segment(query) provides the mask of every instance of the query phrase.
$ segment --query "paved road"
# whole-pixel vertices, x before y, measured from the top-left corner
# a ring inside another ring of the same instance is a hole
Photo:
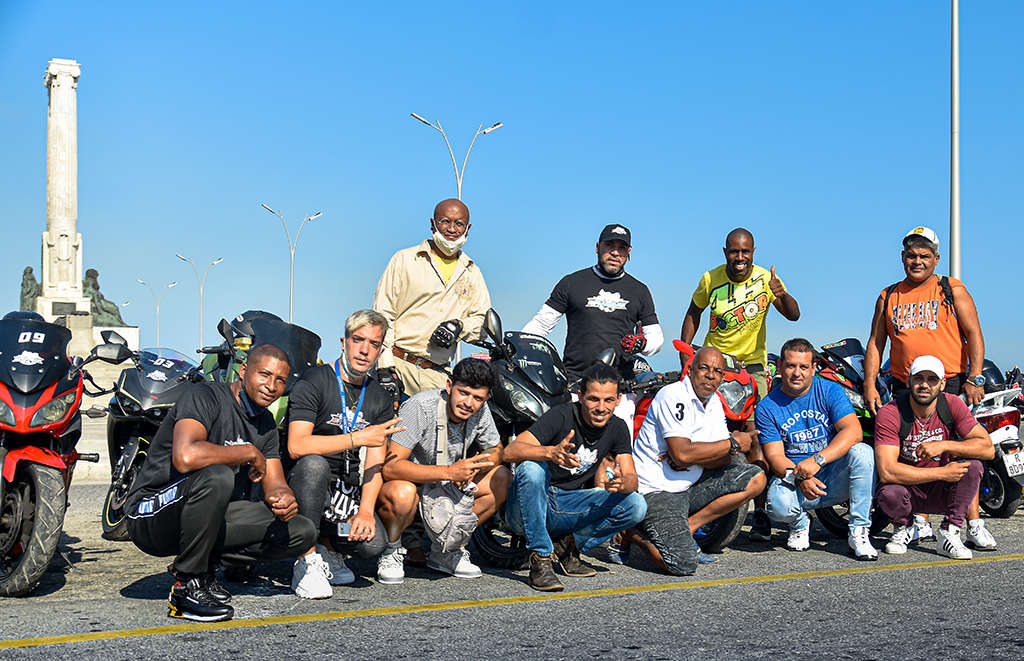
[[[569,591],[555,595],[536,594],[525,583],[525,572],[488,571],[483,579],[463,581],[412,568],[404,586],[376,585],[371,564],[356,567],[361,576],[354,586],[337,588],[333,599],[317,601],[300,600],[289,592],[290,562],[263,566],[251,582],[227,584],[235,595],[236,619],[229,623],[199,625],[166,618],[166,560],[146,557],[129,544],[101,540],[98,514],[104,490],[101,484],[74,485],[61,550],[74,567],[58,556],[33,597],[0,600],[0,658],[44,658],[74,654],[77,658],[152,659],[215,654],[223,658],[316,657],[518,657],[569,658],[609,654],[625,658],[765,657],[906,658],[1023,658],[1024,641],[1016,589],[1024,559],[1024,513],[989,523],[1001,547],[971,563],[946,561],[929,542],[901,557],[883,556],[878,563],[858,563],[844,555],[845,544],[819,534],[810,552],[795,554],[784,550],[781,531],[770,544],[739,543],[693,577],[680,580],[655,573],[637,559],[628,568],[609,564],[600,549],[592,560],[601,572],[592,579],[565,579]]]

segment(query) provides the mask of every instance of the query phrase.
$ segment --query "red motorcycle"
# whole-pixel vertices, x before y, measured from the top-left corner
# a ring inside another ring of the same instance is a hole
[[[10,312],[0,320],[0,464],[2,471],[0,482],[0,596],[23,596],[32,591],[40,581],[57,549],[67,505],[67,492],[77,460],[98,462],[98,454],[79,454],[75,448],[81,436],[81,395],[98,396],[112,391],[97,388],[96,392],[83,389],[83,379],[96,386],[82,366],[97,359],[116,364],[130,357],[131,352],[122,344],[103,344],[93,348],[86,360],[69,361],[66,350],[72,333],[66,328],[45,322],[39,314],[28,312]],[[90,410],[85,413],[91,417],[102,417],[102,410]]]

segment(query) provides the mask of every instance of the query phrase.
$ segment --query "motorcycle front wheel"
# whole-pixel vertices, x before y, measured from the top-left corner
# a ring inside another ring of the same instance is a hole
[[[507,569],[521,569],[528,565],[529,551],[526,546],[525,539],[504,529],[502,525],[492,517],[475,529],[471,539],[472,548],[480,558],[490,566]]]
[[[983,462],[983,473],[979,489],[979,504],[982,509],[991,516],[999,518],[1008,518],[1018,509],[1022,500],[1021,486],[1007,474],[1001,458],[997,456],[994,460]]]
[[[848,501],[837,505],[813,510],[819,521],[833,536],[845,540],[849,534],[849,516]],[[892,521],[879,507],[873,507],[871,511],[871,519],[870,534],[877,537]]]
[[[736,538],[745,522],[750,508],[750,502],[717,519],[697,530],[694,534],[694,538],[704,553],[719,553]]]
[[[111,484],[105,498],[101,517],[102,533],[103,538],[112,541],[129,541],[126,516],[123,510],[128,493],[141,468],[145,455],[144,451],[139,451],[123,477]],[[134,447],[130,442],[127,447]],[[131,460],[129,457],[122,460]]]
[[[31,463],[18,473],[14,481],[5,485],[3,502],[0,506],[0,596],[13,597],[27,595],[36,587],[49,566],[60,539],[66,506],[66,492],[60,471],[51,467]]]

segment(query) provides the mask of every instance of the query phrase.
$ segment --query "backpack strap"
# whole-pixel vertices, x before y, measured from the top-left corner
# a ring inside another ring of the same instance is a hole
[[[897,407],[899,413],[900,425],[898,437],[901,443],[908,439],[911,432],[914,421],[914,415],[909,403],[910,395],[909,390],[899,395],[893,400]]]
[[[436,420],[435,465],[442,466],[449,466],[448,451],[447,416],[446,403],[442,392],[439,397]]]
[[[959,440],[960,436],[957,432],[947,397],[946,392],[940,392],[936,400],[936,412],[941,421],[950,432],[950,440]]]
[[[893,292],[899,283],[895,283],[888,286],[885,291],[883,306],[883,312],[884,316],[882,322],[884,325],[886,317],[890,316],[889,305],[888,306],[890,298]],[[893,327],[893,331],[894,335],[898,335],[900,330],[894,322]]]
[[[948,307],[956,322],[961,339],[966,345],[966,337],[955,309],[953,293],[951,285],[948,276],[940,276],[939,281],[939,285],[943,296],[944,302]]]

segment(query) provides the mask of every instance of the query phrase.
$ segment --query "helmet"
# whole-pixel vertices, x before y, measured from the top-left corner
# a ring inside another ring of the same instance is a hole
[[[267,318],[275,320],[282,321],[280,317],[272,313],[258,310],[248,310],[236,316],[230,321],[230,325],[236,337],[240,336],[252,339],[254,335],[252,324],[253,320],[260,318]]]
[[[1003,389],[1005,385],[1005,377],[993,361],[985,358],[981,375],[985,378],[985,385],[984,387],[986,392],[995,392]]]

